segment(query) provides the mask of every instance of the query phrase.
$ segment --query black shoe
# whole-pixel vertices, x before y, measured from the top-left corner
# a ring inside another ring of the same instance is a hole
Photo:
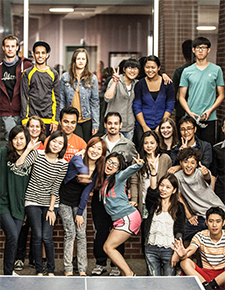
[[[73,257],[73,271],[76,273],[78,273],[78,266],[77,261],[77,257]]]

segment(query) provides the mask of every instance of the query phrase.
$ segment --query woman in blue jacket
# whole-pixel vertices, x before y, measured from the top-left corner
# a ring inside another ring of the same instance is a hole
[[[94,135],[98,132],[99,126],[99,104],[98,85],[98,81],[96,76],[89,71],[89,60],[87,50],[80,48],[73,53],[69,69],[69,72],[64,73],[61,78],[60,85],[60,95],[61,99],[60,106],[61,111],[64,107],[71,106],[77,108],[79,112],[79,117],[78,122],[75,133],[82,138],[87,142],[88,142],[92,135]]]
[[[135,127],[134,140],[137,147],[138,147],[139,141],[143,133],[150,130],[158,130],[159,122],[165,117],[169,117],[174,109],[175,97],[174,89],[172,83],[166,85],[162,78],[163,77],[159,74],[160,68],[160,62],[157,56],[148,56],[145,60],[144,64],[144,68],[146,77],[143,78],[136,84],[134,89],[135,93],[135,98],[133,102],[133,110],[136,117],[136,123]]]

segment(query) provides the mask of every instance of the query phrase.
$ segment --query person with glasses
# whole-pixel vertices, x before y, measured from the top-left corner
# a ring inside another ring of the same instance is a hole
[[[198,149],[200,151],[201,155],[202,164],[208,168],[209,168],[212,161],[212,151],[211,144],[198,138],[195,134],[197,130],[197,126],[196,122],[194,118],[190,116],[183,116],[180,120],[179,124],[178,125],[180,129],[181,140],[179,142],[174,148],[172,148],[170,156],[172,160],[172,164],[173,166],[167,171],[170,173],[174,173],[177,171],[181,169],[181,168],[178,161],[177,160],[177,154],[185,148],[189,147],[193,147]]]
[[[207,38],[199,37],[193,41],[193,46],[192,50],[195,55],[196,61],[194,64],[184,69],[181,78],[179,86],[180,86],[180,96],[179,100],[186,113],[195,119],[198,118],[204,126],[199,126],[196,133],[199,138],[212,144],[213,146],[215,143],[215,123],[217,119],[216,113],[216,109],[222,102],[224,98],[224,86],[223,73],[220,67],[208,61],[207,57],[210,51],[211,43]],[[188,102],[185,98],[188,89]],[[216,92],[219,95],[216,97]]]
[[[134,87],[137,81],[136,79],[139,73],[140,67],[138,60],[133,59],[129,59],[124,62],[123,68],[123,74],[119,74],[119,66],[117,69],[113,68],[114,73],[112,78],[108,85],[107,90],[105,94],[105,101],[107,104],[107,108],[105,114],[106,116],[109,111],[115,111],[119,112],[123,120],[123,127],[119,130],[125,137],[132,141],[134,132],[134,125],[135,119],[132,107],[133,102],[134,98]]]

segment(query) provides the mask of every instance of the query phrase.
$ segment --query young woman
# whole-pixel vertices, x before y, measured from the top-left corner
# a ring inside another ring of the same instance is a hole
[[[169,117],[164,117],[160,122],[158,131],[160,143],[160,148],[161,150],[169,155],[172,148],[177,145],[179,141],[176,125],[173,119]]]
[[[49,276],[54,275],[55,264],[54,259],[54,246],[52,236],[53,228],[56,217],[59,204],[59,190],[61,183],[67,172],[68,164],[63,158],[67,147],[67,138],[64,132],[59,131],[55,131],[49,138],[45,151],[41,150],[33,150],[39,147],[39,142],[35,142],[31,141],[28,145],[26,149],[17,161],[14,169],[17,173],[26,168],[32,167],[32,171],[25,196],[25,204],[27,217],[30,223],[32,232],[32,241],[34,253],[35,264],[37,275],[42,276],[43,274],[42,257],[42,242],[44,243],[46,252],[48,273]]]
[[[28,121],[26,125],[26,126],[28,129],[30,134],[31,140],[37,141],[41,141],[40,145],[38,149],[41,150],[45,149],[44,148],[44,142],[46,138],[46,127],[42,119],[38,116],[31,116]]]
[[[64,240],[64,262],[65,276],[73,276],[73,250],[75,237],[77,240],[77,253],[78,269],[80,276],[86,276],[87,260],[86,226],[87,211],[86,207],[90,193],[94,188],[99,190],[102,186],[104,181],[104,170],[105,158],[107,149],[105,141],[98,137],[93,137],[88,143],[84,158],[82,161],[82,156],[78,156],[74,155],[70,161],[67,174],[60,188],[60,202],[59,213],[61,217],[65,233]]]
[[[69,72],[64,73],[61,78],[60,83],[60,96],[61,94],[60,111],[65,107],[71,106],[77,108],[79,112],[79,118],[77,126],[75,131],[77,135],[84,139],[87,143],[93,134],[97,134],[99,127],[99,104],[98,85],[98,81],[96,75],[92,74],[89,70],[89,59],[86,49],[80,48],[73,53],[70,65]]]
[[[160,69],[160,63],[159,59],[155,56],[148,56],[144,62],[144,68],[146,76],[138,82],[135,86],[135,98],[133,104],[133,109],[136,116],[136,121],[134,139],[136,146],[139,147],[138,145],[143,132],[154,129],[158,132],[158,127],[161,120],[165,117],[169,117],[174,109],[175,97],[173,85],[172,83],[165,84],[162,77],[159,73]]]
[[[125,161],[123,155],[115,152],[106,157],[105,172],[106,178],[103,186],[101,190],[104,205],[107,213],[110,215],[113,222],[113,227],[103,247],[104,250],[109,257],[120,270],[123,276],[133,276],[135,275],[131,270],[125,261],[122,255],[118,252],[117,247],[123,243],[132,235],[138,233],[141,223],[141,217],[137,209],[129,204],[128,198],[125,192],[126,180],[139,170],[142,166],[143,160],[135,157],[136,164],[134,164],[125,169]]]
[[[107,104],[107,108],[105,113],[105,117],[108,112],[114,111],[119,112],[122,118],[123,124],[122,128],[120,130],[125,137],[132,141],[134,132],[134,127],[135,119],[132,106],[134,98],[134,87],[137,81],[136,78],[138,76],[140,65],[138,61],[134,59],[129,59],[124,62],[123,68],[123,74],[119,74],[119,66],[116,71],[113,67],[114,72],[113,76],[111,80],[108,85],[107,90],[105,94],[105,101]]]
[[[185,213],[184,206],[178,200],[178,182],[176,178],[173,174],[165,174],[160,180],[157,187],[157,157],[155,160],[150,162],[151,173],[150,182],[150,186],[147,191],[146,202],[146,207],[149,214],[145,226],[145,257],[147,265],[147,271],[149,276],[161,276],[161,264],[162,266],[164,276],[170,276],[175,275],[175,266],[179,259],[176,253],[170,248],[175,238],[182,238],[184,233]]]
[[[30,226],[29,221],[30,220],[26,220],[23,224],[22,228],[21,229],[18,241],[17,252],[14,266],[14,270],[19,271],[23,270],[26,253],[27,236],[28,236]],[[39,150],[43,150],[44,148],[44,141],[46,137],[46,127],[44,123],[40,117],[38,116],[31,116],[28,121],[26,125],[27,128],[30,134],[30,136],[31,140],[36,141],[41,141],[40,145],[38,149]],[[32,268],[34,266],[34,262],[32,248],[32,238],[31,239],[29,257],[29,264]],[[32,236],[32,232],[31,235]]]
[[[21,229],[25,214],[24,199],[25,193],[29,178],[30,173],[30,169],[22,171],[20,174],[13,173],[12,168],[17,160],[26,148],[30,140],[30,136],[27,128],[21,125],[17,125],[9,132],[8,148],[0,148],[0,164],[1,168],[0,173],[0,225],[5,234],[6,237],[4,253],[4,275],[12,275],[17,248],[18,237]]]

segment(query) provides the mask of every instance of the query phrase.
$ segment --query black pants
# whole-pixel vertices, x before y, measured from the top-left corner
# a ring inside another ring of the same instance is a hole
[[[96,260],[96,264],[104,266],[106,266],[107,260],[107,256],[103,249],[103,246],[109,234],[110,230],[112,227],[112,221],[110,216],[106,212],[102,201],[99,201],[99,192],[95,191],[93,196],[92,197],[92,215],[95,232],[94,241],[94,248],[93,250],[94,256]],[[123,257],[124,255],[124,243],[117,247],[117,249]],[[111,267],[115,266],[111,261]]]
[[[215,143],[215,122],[217,121],[206,121],[201,123],[209,125],[205,128],[201,128],[198,126],[197,125],[197,130],[196,134],[198,138],[204,141],[210,142],[209,143],[213,146]]]
[[[86,143],[91,139],[92,135],[92,120],[87,120],[89,121],[86,121],[82,123],[78,123],[75,130],[74,129],[74,134],[75,134],[82,138]]]

